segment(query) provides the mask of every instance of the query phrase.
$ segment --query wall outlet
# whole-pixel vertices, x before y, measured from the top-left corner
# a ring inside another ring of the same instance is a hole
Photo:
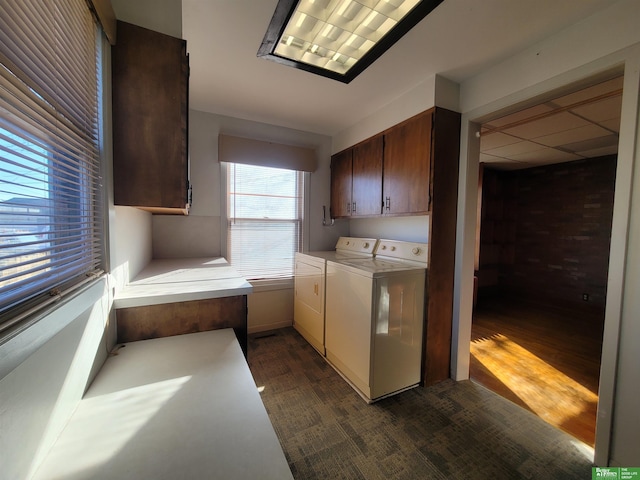
[[[583,293],[582,297],[583,301],[589,301],[589,294],[585,293]]]

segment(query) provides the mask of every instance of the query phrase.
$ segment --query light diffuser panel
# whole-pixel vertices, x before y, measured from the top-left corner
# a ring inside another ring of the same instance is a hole
[[[279,62],[333,78],[348,82],[365,68],[419,21],[440,4],[442,0],[280,0],[258,54]]]
[[[360,0],[301,0],[286,26],[275,50],[278,55],[344,74],[360,59],[418,4],[420,0],[380,0],[376,1]]]

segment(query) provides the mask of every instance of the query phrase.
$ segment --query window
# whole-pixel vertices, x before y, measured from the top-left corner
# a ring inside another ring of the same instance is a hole
[[[58,0],[51,2],[36,0],[4,0],[0,6],[0,332],[14,325],[26,315],[98,274],[102,265],[102,198],[99,145],[100,54],[98,28],[85,0]]]
[[[227,167],[227,259],[242,275],[251,280],[293,276],[295,252],[301,250],[303,224],[303,196],[304,173],[299,171],[252,165],[229,163]]]

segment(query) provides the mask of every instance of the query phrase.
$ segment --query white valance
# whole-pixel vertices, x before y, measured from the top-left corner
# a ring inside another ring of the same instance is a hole
[[[218,144],[218,157],[220,162],[239,163],[301,171],[312,172],[317,169],[317,157],[314,149],[246,138],[220,134]]]

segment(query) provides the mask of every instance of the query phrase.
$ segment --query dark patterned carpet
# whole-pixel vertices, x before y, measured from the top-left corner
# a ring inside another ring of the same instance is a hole
[[[248,361],[257,385],[263,387],[262,398],[295,478],[300,479],[579,479],[591,479],[591,454],[585,445],[544,422],[526,410],[469,381],[457,382],[449,380],[428,388],[416,388],[369,405],[357,394],[292,327],[268,333],[249,336]]]

